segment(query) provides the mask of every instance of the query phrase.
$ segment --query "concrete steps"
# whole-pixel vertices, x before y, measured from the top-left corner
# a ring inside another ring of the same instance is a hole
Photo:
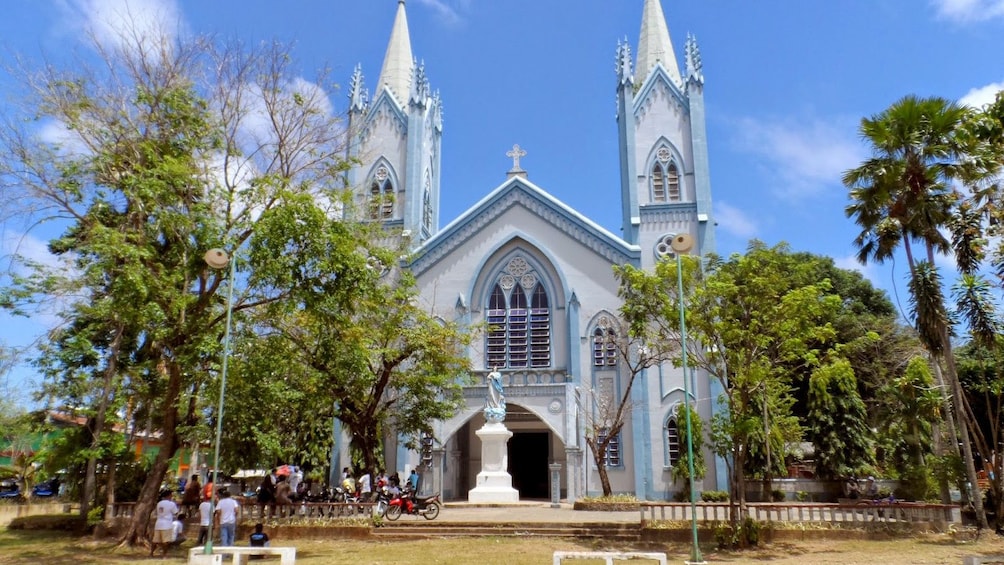
[[[407,538],[416,539],[446,537],[543,537],[556,538],[599,539],[623,542],[639,542],[641,537],[639,525],[618,523],[581,523],[523,523],[487,524],[483,522],[417,522],[413,521],[397,522],[385,521],[382,526],[373,530],[374,537],[396,539]]]

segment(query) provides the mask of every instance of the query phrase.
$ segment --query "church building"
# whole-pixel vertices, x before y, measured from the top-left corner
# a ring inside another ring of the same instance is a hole
[[[485,328],[469,350],[476,384],[465,388],[466,407],[452,419],[435,423],[429,460],[401,446],[387,445],[387,469],[403,471],[423,465],[430,490],[442,491],[444,500],[465,500],[481,467],[481,445],[475,433],[485,421],[486,375],[495,369],[502,375],[508,409],[505,424],[513,434],[508,447],[508,469],[521,499],[549,498],[551,464],[560,464],[560,495],[570,501],[601,492],[595,465],[584,440],[588,394],[621,395],[630,374],[607,344],[607,336],[618,334],[618,284],[611,267],[624,264],[651,269],[661,258],[674,257],[670,242],[681,233],[694,239],[692,254],[707,254],[715,249],[701,61],[696,40],[688,35],[680,67],[659,0],[632,0],[645,3],[636,51],[627,44],[616,45],[617,69],[609,82],[616,95],[616,119],[609,132],[619,138],[620,187],[622,223],[611,230],[594,222],[530,181],[518,162],[524,154],[517,144],[509,153],[514,165],[501,185],[483,188],[484,197],[457,218],[440,218],[441,193],[460,189],[442,184],[443,102],[412,53],[404,0],[399,0],[379,78],[370,97],[358,66],[350,82],[349,127],[356,134],[348,153],[360,163],[348,175],[362,214],[410,237],[413,253],[409,266],[417,279],[421,302],[442,319]],[[663,501],[687,485],[672,480],[670,467],[686,450],[685,423],[675,421],[676,407],[684,402],[684,371],[667,363],[639,374],[631,392],[633,406],[623,430],[612,442],[605,461],[614,492]],[[690,399],[705,420],[711,417],[712,386],[706,375],[696,371]],[[707,452],[708,472],[699,489],[725,488],[724,468]]]

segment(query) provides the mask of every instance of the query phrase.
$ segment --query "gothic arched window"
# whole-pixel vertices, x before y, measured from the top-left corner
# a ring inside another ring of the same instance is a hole
[[[666,429],[668,466],[674,467],[680,459],[681,449],[679,429],[675,418],[668,421]]]
[[[373,220],[385,219],[389,219],[393,217],[394,207],[394,188],[390,178],[389,171],[385,166],[381,165],[376,171],[370,186],[369,203],[369,218]]]
[[[534,271],[523,257],[514,257],[497,277],[488,301],[486,316],[488,327],[486,339],[486,368],[538,368],[549,367],[551,363],[550,307],[547,293]]]
[[[427,185],[425,189],[423,197],[422,224],[425,230],[431,232],[432,226],[432,219],[431,192]]]
[[[601,325],[596,328],[593,333],[593,365],[596,367],[613,366],[617,364],[617,336],[614,328],[605,327],[601,320]]]
[[[672,158],[672,153],[667,146],[661,146],[656,153],[656,159],[652,166],[651,179],[652,201],[657,202],[677,201],[681,199],[679,170]]]

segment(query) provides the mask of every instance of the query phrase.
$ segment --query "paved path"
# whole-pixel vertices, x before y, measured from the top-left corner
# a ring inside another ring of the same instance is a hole
[[[640,514],[638,510],[613,512],[601,511],[575,511],[570,504],[562,503],[559,508],[551,508],[550,503],[541,501],[528,501],[503,505],[472,504],[463,502],[447,502],[437,520],[449,522],[524,523],[640,523]]]

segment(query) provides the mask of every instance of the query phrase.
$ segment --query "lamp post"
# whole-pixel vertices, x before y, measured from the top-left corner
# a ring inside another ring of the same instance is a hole
[[[215,248],[208,250],[204,256],[205,262],[212,268],[218,270],[224,269],[229,265],[229,278],[226,305],[226,320],[224,340],[224,347],[222,360],[220,389],[218,402],[214,452],[213,485],[216,490],[217,484],[220,456],[220,450],[228,361],[230,349],[230,343],[232,308],[232,298],[234,283],[236,262],[223,249]],[[215,505],[215,493],[210,493],[210,520],[204,554],[212,554],[213,532]]]
[[[690,502],[692,539],[691,560],[686,562],[688,565],[705,564],[699,548],[697,527],[694,461],[691,419],[689,383],[687,358],[687,337],[685,320],[684,293],[682,270],[682,255],[688,253],[694,244],[690,234],[679,234],[672,239],[671,246],[675,253],[677,261],[677,275],[681,341],[681,359],[684,382],[684,399],[686,418],[686,431],[688,462],[688,477],[690,488]]]

